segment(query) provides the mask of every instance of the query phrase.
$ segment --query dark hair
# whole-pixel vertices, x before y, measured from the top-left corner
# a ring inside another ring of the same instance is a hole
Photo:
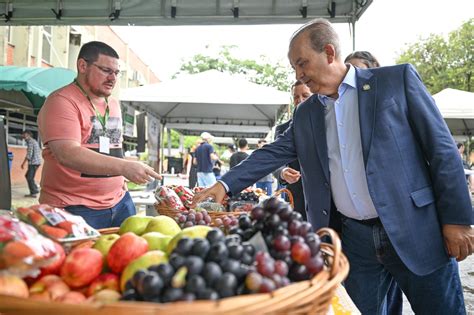
[[[240,139],[239,139],[238,143],[238,147],[241,149],[245,148],[248,144],[247,140],[243,138],[242,138]]]
[[[233,152],[234,152],[236,148],[234,144],[228,144],[227,148],[228,146],[228,150],[229,149]]]
[[[21,133],[23,134],[28,134],[29,136],[33,136],[33,134],[30,130],[26,130]]]
[[[457,142],[457,147],[458,149],[462,147],[463,145],[464,147],[464,144],[460,142]]]
[[[83,45],[80,50],[78,57],[78,59],[83,59],[89,63],[96,62],[100,54],[119,59],[119,55],[113,48],[106,44],[102,42],[98,41],[92,41]]]
[[[266,143],[268,142],[264,139],[259,139],[258,142],[258,144],[265,143]]]
[[[307,32],[311,43],[311,47],[317,52],[320,53],[324,51],[325,45],[330,44],[334,46],[336,58],[340,57],[341,50],[340,47],[339,37],[337,33],[332,26],[330,22],[325,19],[319,18],[311,21],[307,23],[298,29],[292,36],[290,40],[290,48],[297,37],[303,33]]]
[[[348,63],[350,60],[354,59],[358,59],[369,68],[381,67],[378,61],[370,52],[366,51],[355,51],[347,56],[344,61],[344,63]]]

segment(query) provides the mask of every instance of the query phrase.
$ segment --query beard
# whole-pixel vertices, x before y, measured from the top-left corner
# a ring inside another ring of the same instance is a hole
[[[102,87],[103,84],[111,84],[113,89],[115,82],[113,81],[108,80],[99,84],[100,85],[94,84],[92,84],[90,78],[87,74],[85,78],[90,91],[96,96],[99,97],[108,97],[112,94],[111,91],[103,88]]]

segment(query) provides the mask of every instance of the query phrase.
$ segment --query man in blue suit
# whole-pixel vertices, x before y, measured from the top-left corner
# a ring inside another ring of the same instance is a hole
[[[267,173],[297,158],[300,164],[308,219],[315,229],[341,223],[343,248],[351,264],[351,270],[344,285],[362,314],[382,314],[384,297],[391,282],[396,281],[407,297],[416,314],[466,314],[457,263],[473,253],[472,210],[461,161],[454,142],[432,98],[411,64],[369,69],[358,69],[342,62],[338,36],[328,21],[319,19],[302,26],[291,38],[288,56],[299,80],[306,84],[315,95],[298,106],[291,125],[276,141],[256,151],[245,161],[222,177],[221,181],[195,197],[195,202],[210,196],[221,202],[226,193],[237,193]]]

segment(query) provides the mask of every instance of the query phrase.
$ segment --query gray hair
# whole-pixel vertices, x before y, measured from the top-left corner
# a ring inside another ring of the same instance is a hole
[[[302,34],[307,32],[311,43],[311,47],[318,53],[323,53],[325,45],[330,44],[334,46],[335,50],[335,56],[337,59],[340,58],[341,50],[340,46],[339,37],[337,33],[332,26],[332,24],[326,19],[319,18],[311,21],[305,24],[296,31],[291,37],[289,47],[291,48],[296,38]]]

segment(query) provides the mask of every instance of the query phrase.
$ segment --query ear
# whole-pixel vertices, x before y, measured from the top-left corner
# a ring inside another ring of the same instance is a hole
[[[336,58],[336,54],[335,47],[331,44],[326,44],[324,47],[324,52],[326,53],[328,64],[330,64],[334,62]]]
[[[80,58],[77,61],[77,65],[78,73],[85,73],[88,66],[87,62],[84,59]]]

